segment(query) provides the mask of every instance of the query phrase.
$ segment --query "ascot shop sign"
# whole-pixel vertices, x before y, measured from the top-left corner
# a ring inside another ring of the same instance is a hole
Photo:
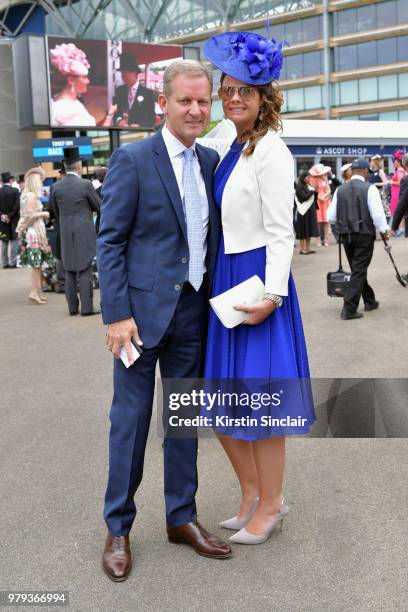
[[[302,155],[317,157],[323,157],[327,156],[332,157],[364,157],[373,155],[378,153],[384,156],[391,156],[396,148],[403,148],[400,146],[382,146],[354,145],[325,145],[321,146],[309,145],[288,145],[292,153],[297,156]]]
[[[33,139],[32,148],[32,154],[35,162],[59,162],[64,158],[63,149],[66,147],[78,146],[81,159],[92,160],[93,156],[92,140],[88,137],[80,137],[78,138],[66,138],[60,139],[56,138],[52,139]]]

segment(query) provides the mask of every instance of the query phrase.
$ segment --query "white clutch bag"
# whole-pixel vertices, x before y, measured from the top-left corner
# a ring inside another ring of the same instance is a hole
[[[223,325],[227,328],[232,328],[240,324],[248,318],[248,314],[241,311],[234,310],[234,306],[240,304],[253,304],[264,299],[265,290],[264,284],[258,276],[255,275],[227,291],[214,297],[209,300],[211,306]]]

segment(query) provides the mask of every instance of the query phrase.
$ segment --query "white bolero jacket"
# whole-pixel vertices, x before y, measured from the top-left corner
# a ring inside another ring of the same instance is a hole
[[[221,213],[225,247],[225,254],[238,253],[266,246],[265,292],[284,296],[288,295],[288,281],[294,246],[293,211],[294,199],[294,162],[290,151],[277,133],[270,131],[258,142],[252,155],[248,157],[240,157],[227,181],[223,192]]]

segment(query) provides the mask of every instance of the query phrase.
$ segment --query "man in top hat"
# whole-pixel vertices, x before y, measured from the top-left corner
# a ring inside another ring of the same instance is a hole
[[[79,302],[77,292],[77,277],[79,277],[79,291],[82,316],[88,316],[99,313],[93,307],[93,291],[91,265],[96,253],[96,234],[93,219],[93,212],[98,213],[100,208],[100,198],[96,193],[90,181],[81,178],[82,163],[79,154],[79,147],[66,147],[64,151],[64,162],[66,170],[66,176],[53,185],[50,197],[51,205],[56,217],[60,240],[62,264],[65,271],[65,292],[70,315],[76,315],[79,311]]]
[[[134,56],[128,53],[123,53],[120,57],[120,65],[119,69],[121,73],[124,85],[119,86],[115,91],[114,103],[118,106],[113,118],[115,126],[124,127],[131,126],[148,128],[152,128],[155,122],[154,101],[154,95],[153,91],[143,86],[139,81],[138,75],[141,72]]]
[[[388,240],[388,226],[379,193],[376,187],[367,182],[370,169],[368,162],[363,158],[357,158],[352,163],[352,176],[350,181],[340,186],[335,193],[331,204],[328,210],[328,221],[334,225],[334,229],[339,236],[344,247],[351,270],[351,278],[345,292],[343,308],[341,312],[341,318],[345,320],[361,318],[363,314],[357,311],[361,296],[364,302],[364,310],[368,312],[377,309],[379,305],[373,290],[367,281],[367,271],[373,255],[376,230]]]
[[[3,185],[0,191],[0,238],[2,245],[1,255],[3,268],[16,268],[17,256],[17,239],[16,228],[19,220],[20,204],[20,195],[19,190],[11,186],[12,177],[10,172],[4,172],[1,176]],[[10,255],[9,252],[9,244],[10,246]]]

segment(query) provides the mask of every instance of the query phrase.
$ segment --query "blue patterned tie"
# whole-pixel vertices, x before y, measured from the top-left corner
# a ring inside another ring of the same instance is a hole
[[[201,212],[201,201],[194,173],[193,162],[194,153],[192,149],[185,149],[183,153],[184,158],[183,179],[184,199],[188,241],[190,257],[189,262],[188,279],[191,285],[198,291],[202,283],[203,277],[203,224]]]

